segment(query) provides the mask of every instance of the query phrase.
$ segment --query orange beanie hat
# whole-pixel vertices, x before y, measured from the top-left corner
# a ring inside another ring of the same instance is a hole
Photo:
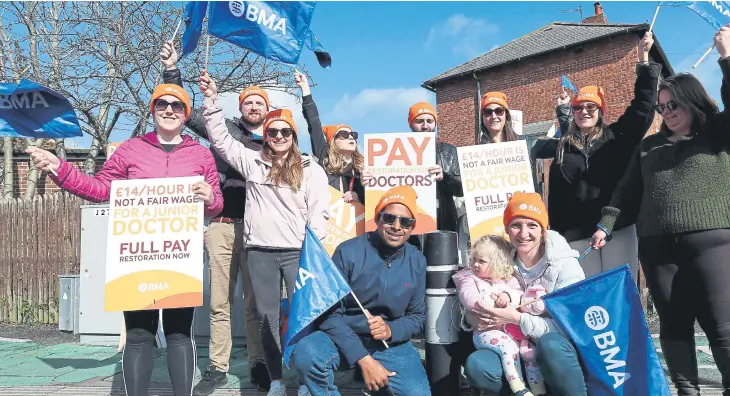
[[[503,217],[503,222],[506,230],[514,217],[523,217],[531,219],[539,223],[545,231],[548,227],[548,213],[540,195],[537,193],[530,193],[516,192],[510,199],[505,209]]]
[[[437,123],[438,119],[436,109],[432,105],[426,102],[418,102],[412,106],[409,110],[408,119],[408,125],[410,126],[413,122],[414,119],[421,115],[428,114],[432,115]]]
[[[338,124],[334,125],[331,125],[323,126],[323,131],[325,135],[326,139],[329,144],[332,140],[337,133],[339,131],[346,128],[351,130],[353,129],[349,126],[345,124]]]
[[[256,86],[251,86],[244,89],[239,96],[239,109],[245,99],[250,96],[255,95],[261,96],[264,100],[268,111],[269,105],[269,99],[268,95],[266,91]]]
[[[175,97],[185,104],[185,117],[188,118],[192,110],[191,107],[191,101],[190,97],[186,91],[181,87],[177,85],[173,84],[161,84],[156,86],[153,92],[150,104],[150,110],[153,115],[154,113],[154,102],[161,97],[166,95],[170,95]]]
[[[387,206],[394,203],[402,204],[409,209],[414,219],[416,218],[418,210],[417,207],[417,192],[410,186],[405,185],[399,186],[386,191],[375,208],[374,217],[376,223],[381,211]],[[413,227],[415,229],[415,221]]]
[[[268,130],[269,125],[275,121],[283,121],[289,124],[293,130],[295,135],[297,135],[297,129],[291,111],[287,109],[278,109],[270,112],[267,115],[264,122],[264,131]]]
[[[495,91],[493,92],[488,92],[483,95],[481,99],[481,110],[483,110],[490,104],[498,104],[506,109],[509,109],[506,95],[502,92]]]
[[[572,100],[571,105],[574,105],[581,102],[588,101],[596,103],[601,109],[605,117],[606,110],[606,106],[605,95],[604,91],[601,87],[595,86],[587,86],[580,89],[579,91]]]

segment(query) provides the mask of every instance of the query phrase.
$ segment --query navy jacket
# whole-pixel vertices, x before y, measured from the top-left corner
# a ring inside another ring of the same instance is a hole
[[[385,247],[378,249],[383,244],[375,232],[370,232],[344,242],[337,248],[333,256],[333,260],[364,307],[373,315],[380,315],[391,328],[392,337],[385,342],[396,345],[406,342],[423,332],[425,321],[425,300],[426,260],[423,254],[409,243],[393,252]],[[372,340],[366,318],[352,296],[348,296],[321,317],[319,328],[331,338],[350,366],[370,353],[363,345],[363,340]]]

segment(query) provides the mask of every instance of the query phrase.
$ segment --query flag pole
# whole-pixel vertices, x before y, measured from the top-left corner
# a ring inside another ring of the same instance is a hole
[[[58,175],[55,170],[49,167],[50,168],[48,168],[51,173],[55,176],[58,177]]]
[[[182,18],[181,18],[178,23],[173,35],[171,39],[171,41],[175,42],[174,41],[178,32],[180,26],[182,22]]]
[[[704,54],[693,66],[693,69],[697,67],[710,53],[715,47],[716,46],[713,42],[713,44]]]
[[[371,317],[368,313],[364,308],[359,300],[352,290],[351,291],[350,293],[357,303],[360,308],[369,320],[370,316]],[[386,348],[390,348],[389,347],[385,340],[382,340],[383,343]]]
[[[205,67],[205,70],[208,71],[209,50],[210,39],[210,36],[208,33],[206,43]]]
[[[658,14],[660,8],[660,4],[658,4],[654,15],[649,29],[649,32],[653,32],[653,28]]]

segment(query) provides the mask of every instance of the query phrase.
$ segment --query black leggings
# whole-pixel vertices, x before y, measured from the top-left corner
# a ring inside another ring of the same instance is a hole
[[[128,396],[148,396],[149,386],[152,374],[155,336],[158,328],[159,318],[159,310],[147,310],[143,311],[125,311],[124,316],[127,333],[122,365],[125,388]],[[167,345],[167,363],[174,394],[178,396],[187,396],[191,395],[195,371],[195,363],[196,355],[194,341],[191,336],[194,308],[182,308],[178,309],[164,309],[162,314],[164,335]]]
[[[679,395],[699,395],[697,366],[694,336],[694,323],[696,318],[707,337],[717,366],[722,375],[722,383],[726,396],[730,394],[730,329],[730,228],[705,231],[639,238],[639,256],[653,302],[658,312],[660,323],[660,338],[665,359]]]

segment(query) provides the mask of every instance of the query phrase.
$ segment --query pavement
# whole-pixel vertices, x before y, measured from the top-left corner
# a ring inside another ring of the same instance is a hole
[[[0,324],[0,396],[46,395],[69,396],[125,395],[121,367],[121,353],[117,352],[116,347],[80,345],[76,336],[60,332],[52,326],[12,326]],[[247,358],[245,348],[235,347],[232,353],[228,384],[215,392],[216,396],[227,395],[262,396],[266,393],[259,392],[249,383]],[[719,373],[710,354],[707,339],[700,333],[696,336],[698,359],[703,395],[721,395]],[[156,349],[150,396],[172,396],[166,364],[166,354],[164,349]],[[362,383],[354,382],[352,371],[337,373],[336,382],[344,396],[362,395]],[[200,377],[200,369],[204,370],[209,364],[207,347],[198,345],[196,382]],[[295,373],[285,369],[285,381],[290,395],[296,395],[297,383]],[[662,360],[661,349],[655,336],[655,344]],[[422,343],[420,349],[423,355]]]

